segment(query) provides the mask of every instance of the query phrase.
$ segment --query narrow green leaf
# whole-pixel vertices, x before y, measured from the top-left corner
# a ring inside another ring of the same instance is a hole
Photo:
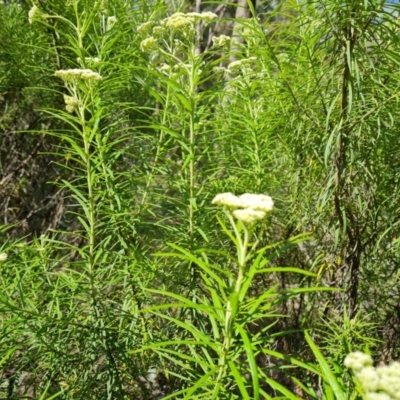
[[[245,329],[237,323],[235,327],[239,332],[243,341],[244,347],[250,367],[250,371],[252,376],[253,392],[253,400],[258,400],[260,394],[259,377],[257,363],[253,350],[251,341],[250,340]]]
[[[228,365],[238,387],[242,396],[241,399],[246,400],[251,400],[250,396],[248,393],[243,381],[243,378],[238,370],[235,365],[234,361],[228,361]]]
[[[329,366],[325,358],[322,354],[317,345],[316,345],[307,331],[304,332],[306,340],[314,354],[321,368],[321,376],[326,383],[329,384],[335,394],[337,400],[346,400],[346,396]]]

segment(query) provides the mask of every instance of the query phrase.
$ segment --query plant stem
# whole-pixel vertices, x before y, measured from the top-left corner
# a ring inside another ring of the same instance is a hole
[[[189,164],[189,241],[190,251],[193,251],[194,247],[194,219],[196,199],[195,198],[195,130],[195,103],[196,87],[195,83],[196,69],[196,45],[191,45],[190,60],[191,69],[189,75],[189,100],[190,104],[189,125],[189,155],[190,159]],[[191,266],[191,280],[190,285],[193,301],[195,301],[195,295],[197,278],[196,265],[192,263]]]
[[[231,346],[234,328],[234,324],[240,308],[239,297],[245,276],[245,266],[247,255],[247,251],[249,239],[249,232],[246,226],[243,226],[243,239],[241,236],[231,215],[227,213],[236,235],[237,241],[238,263],[238,275],[228,302],[225,317],[225,336],[222,349],[222,354],[219,363],[219,370],[216,382],[216,389],[214,392],[213,399],[218,394],[221,381],[226,370],[227,362]]]

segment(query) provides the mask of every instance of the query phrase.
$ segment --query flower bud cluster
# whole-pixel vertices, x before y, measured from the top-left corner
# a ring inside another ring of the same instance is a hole
[[[199,13],[194,12],[188,13],[177,12],[162,20],[159,25],[153,27],[153,21],[148,21],[142,24],[137,29],[137,33],[145,35],[153,35],[142,41],[140,46],[142,51],[144,52],[157,50],[157,38],[162,38],[169,34],[179,34],[184,37],[194,37],[196,30],[196,25],[201,22],[208,24],[216,19],[217,15],[211,12]]]
[[[152,21],[148,21],[146,22],[141,24],[137,29],[137,33],[145,35],[151,33],[153,27],[153,23]]]
[[[141,42],[140,47],[142,52],[147,52],[156,51],[158,48],[158,41],[154,37],[150,37],[145,39]]]
[[[34,4],[30,10],[29,9],[28,15],[28,19],[30,24],[31,24],[36,20],[43,19],[47,18],[45,16],[39,8],[35,5]]]
[[[165,28],[162,26],[155,26],[153,29],[153,35],[161,38],[165,36],[167,32],[166,28]]]
[[[167,64],[163,63],[160,67],[159,70],[162,72],[166,72],[164,73],[170,74],[172,69],[171,70],[171,66]]]
[[[85,63],[89,65],[96,64],[97,64],[101,61],[100,58],[96,57],[85,57],[84,60]],[[81,64],[83,63],[81,58],[79,57],[78,56],[77,61],[80,65]]]
[[[235,76],[240,74],[247,75],[252,74],[254,73],[254,69],[252,68],[252,64],[258,59],[255,57],[251,57],[245,59],[234,61],[229,64],[227,68],[230,74]]]
[[[204,12],[199,15],[201,15],[201,19],[206,23],[204,24],[208,24],[216,20],[218,17],[215,13],[211,12]]]
[[[75,97],[66,95],[64,93],[64,101],[66,105],[66,110],[70,113],[72,113],[79,107],[80,103],[79,99]]]
[[[258,221],[264,219],[267,213],[272,210],[274,204],[272,198],[269,196],[261,194],[251,194],[247,193],[237,196],[229,192],[219,194],[212,200],[212,204],[220,205],[230,210],[235,218],[247,225],[252,226]]]
[[[289,56],[285,53],[281,53],[276,55],[276,60],[277,58],[278,63],[282,64],[290,62],[289,61]]]
[[[107,17],[106,31],[108,31],[112,29],[117,22],[117,20],[116,16],[111,16]]]
[[[365,392],[365,400],[400,400],[400,362],[395,362],[386,366],[379,366],[375,368],[372,365],[372,357],[361,352],[355,352],[349,354],[344,361],[344,365],[352,370],[356,376]]]
[[[221,36],[214,36],[212,39],[213,42],[216,47],[228,48],[231,42],[231,38],[229,36],[223,35],[219,35]]]
[[[181,31],[186,32],[190,30],[191,32],[194,28],[194,24],[199,21],[197,13],[190,13],[191,15],[186,14],[181,12],[177,12],[166,18],[161,21],[161,26],[169,29],[174,32],[178,32]]]
[[[96,72],[90,69],[70,69],[66,70],[59,70],[55,72],[55,76],[59,77],[65,82],[77,83],[80,80],[85,80],[93,82],[102,80],[102,76]]]
[[[209,24],[217,18],[217,15],[211,12],[200,13],[194,12],[187,13],[177,12],[168,17],[161,21],[161,26],[165,26],[173,31],[185,30],[190,29],[194,29],[195,24],[200,23],[198,22],[204,21],[205,24]]]
[[[227,71],[228,70],[224,67],[219,66],[215,66],[214,68],[213,66],[213,72],[216,74],[221,74],[221,75],[226,73]]]

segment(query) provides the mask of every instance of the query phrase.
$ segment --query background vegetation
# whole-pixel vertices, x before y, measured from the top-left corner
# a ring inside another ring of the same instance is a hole
[[[342,363],[347,353],[357,350],[369,350],[378,364],[399,358],[400,165],[399,114],[400,32],[397,3],[380,0],[185,1],[99,0],[40,1],[26,2],[13,0],[0,3],[0,394],[1,398],[66,399],[362,399],[362,391]],[[274,201],[274,210],[252,228],[232,219],[230,212],[210,203],[217,193],[267,193]]]

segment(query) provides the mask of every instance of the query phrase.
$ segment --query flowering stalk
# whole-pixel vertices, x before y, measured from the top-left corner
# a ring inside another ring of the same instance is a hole
[[[76,112],[78,118],[81,126],[81,134],[83,142],[83,150],[86,167],[86,177],[88,192],[88,207],[86,215],[87,219],[89,248],[88,267],[91,276],[93,272],[94,266],[95,220],[95,204],[93,190],[93,177],[90,153],[91,145],[94,137],[93,130],[88,127],[85,115],[85,111],[92,98],[94,85],[102,79],[101,75],[89,69],[71,69],[56,71],[55,75],[63,80],[66,87],[72,96],[64,95],[64,100],[66,104],[66,110],[70,113]]]
[[[195,66],[196,62],[196,53],[197,47],[193,42],[192,44],[189,56],[189,62],[191,66],[189,76],[189,99],[190,104],[189,123],[189,147],[190,151],[189,158],[190,156],[189,168],[189,224],[190,246],[191,251],[193,251],[194,243],[194,218],[196,201],[195,203],[195,146],[196,145],[195,138],[195,128],[194,124],[195,118],[195,101],[194,99],[196,92],[195,78],[196,70]],[[196,283],[197,279],[195,265],[191,265],[192,271],[191,290],[193,291],[197,287]]]
[[[238,275],[228,302],[225,314],[225,336],[223,344],[222,353],[219,363],[220,368],[217,378],[217,385],[221,380],[225,371],[228,357],[231,346],[235,320],[238,312],[239,306],[238,302],[239,296],[245,276],[245,267],[247,255],[247,251],[249,240],[249,229],[244,224],[243,234],[243,238],[242,238],[230,212],[226,211],[225,212],[235,232],[237,243],[238,269]]]
[[[145,36],[140,45],[141,51],[156,53],[166,61],[158,70],[164,74],[168,74],[169,79],[176,79],[180,86],[179,94],[175,99],[185,110],[187,117],[187,129],[182,130],[183,142],[182,152],[185,156],[183,161],[188,197],[187,211],[189,248],[193,250],[195,239],[195,214],[197,209],[196,200],[196,135],[196,129],[195,124],[197,111],[196,102],[198,76],[200,72],[199,68],[203,55],[197,54],[196,29],[202,24],[208,24],[218,17],[212,13],[184,13],[178,12],[160,21],[155,27],[152,21],[147,21],[137,28],[138,34]],[[193,294],[197,287],[196,265],[191,265],[190,289]],[[173,89],[168,85],[166,102],[174,97]],[[149,183],[153,178],[151,172],[142,201],[143,205]],[[164,125],[168,103],[164,107],[164,117],[162,122]],[[159,155],[157,150],[155,161],[156,163]],[[162,140],[162,132],[159,139]],[[170,65],[174,65],[173,69]]]
[[[238,274],[236,281],[232,287],[225,314],[225,335],[222,347],[222,352],[219,362],[219,371],[216,381],[217,383],[213,398],[217,398],[222,379],[225,373],[234,333],[234,324],[240,308],[240,295],[246,275],[246,263],[251,255],[254,246],[248,252],[250,235],[257,222],[265,218],[268,212],[272,210],[273,206],[273,201],[269,196],[257,194],[244,194],[240,196],[236,196],[231,193],[223,193],[218,195],[213,199],[212,203],[218,205],[223,206],[224,211],[229,220],[236,237]],[[235,217],[238,221],[236,224]]]

